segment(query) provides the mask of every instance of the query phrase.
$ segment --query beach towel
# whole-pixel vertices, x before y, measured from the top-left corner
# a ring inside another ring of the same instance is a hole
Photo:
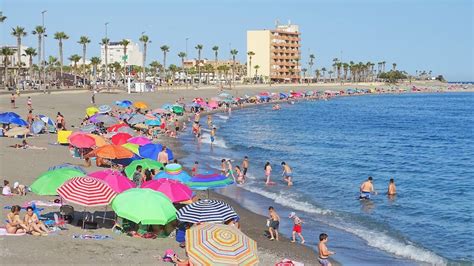
[[[79,235],[75,234],[71,237],[74,239],[82,239],[89,240],[87,239],[97,240],[112,239],[112,237],[105,235],[99,235],[97,234],[93,235],[83,234]]]
[[[27,234],[25,233],[13,234],[7,233],[7,232],[6,228],[1,227],[0,230],[0,236],[22,236]]]
[[[37,206],[55,207],[58,207],[63,206],[59,203],[50,202],[48,201],[35,200],[28,202],[22,206],[30,206],[34,204]]]
[[[275,264],[275,266],[304,266],[304,264],[300,262],[293,261],[289,259],[286,258],[281,261]]]

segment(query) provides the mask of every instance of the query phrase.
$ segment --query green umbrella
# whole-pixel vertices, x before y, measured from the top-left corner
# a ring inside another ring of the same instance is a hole
[[[137,166],[141,165],[143,170],[148,169],[156,169],[158,170],[164,166],[163,164],[157,161],[149,159],[143,159],[139,160],[136,160],[131,163],[125,168],[125,172],[126,176],[130,179],[132,179]]]
[[[48,195],[52,196],[59,194],[55,191],[68,180],[77,177],[81,177],[85,175],[79,170],[68,168],[61,168],[54,170],[48,171],[39,176],[30,187],[33,192],[39,195]]]
[[[171,200],[162,193],[151,189],[131,188],[116,196],[112,203],[112,208],[118,216],[134,222],[134,223],[146,225],[164,225],[176,219],[176,210],[171,201]]]
[[[139,155],[139,146],[138,144],[128,143],[124,143],[126,144],[122,144],[122,148],[123,147],[129,150],[138,155]]]
[[[177,114],[180,114],[184,112],[184,110],[182,106],[173,106],[172,109],[173,112]]]

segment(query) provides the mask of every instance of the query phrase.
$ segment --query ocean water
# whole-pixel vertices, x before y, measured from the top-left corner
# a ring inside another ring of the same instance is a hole
[[[472,264],[474,250],[474,93],[447,93],[443,94],[413,94],[342,97],[326,101],[299,102],[294,105],[283,105],[281,111],[272,111],[270,105],[234,111],[230,114],[214,114],[213,119],[218,128],[215,144],[211,147],[208,132],[204,131],[203,138],[199,144],[189,132],[180,137],[189,155],[183,160],[188,167],[196,160],[200,162],[201,168],[219,168],[221,158],[230,158],[239,166],[245,154],[250,157],[249,179],[246,184],[222,189],[218,192],[229,196],[254,212],[266,214],[269,205],[274,206],[282,218],[281,233],[291,235],[291,220],[286,217],[293,210],[305,221],[303,232],[309,245],[315,247],[319,233],[326,232],[330,235],[329,247],[337,252],[334,258],[345,264],[395,265],[424,264],[430,265],[459,264]],[[357,200],[359,185],[371,175],[378,194],[370,201]],[[280,164],[284,160],[294,169],[294,187],[288,188],[282,180]],[[273,169],[272,179],[278,184],[265,187],[263,167],[266,161],[271,162]],[[392,200],[385,195],[390,177],[395,179],[398,195]]]

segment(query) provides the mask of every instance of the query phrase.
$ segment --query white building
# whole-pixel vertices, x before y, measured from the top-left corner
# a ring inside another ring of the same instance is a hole
[[[126,64],[129,65],[134,65],[141,66],[142,64],[143,54],[140,50],[140,45],[128,39],[129,43],[127,46],[127,54],[128,58]],[[108,54],[107,63],[110,64],[116,62],[123,64],[124,48],[119,42],[110,42],[108,46]],[[105,45],[101,45],[101,61],[103,65],[106,61],[105,60]]]
[[[8,58],[8,62],[10,63],[8,65],[11,69],[11,67],[15,67],[18,65],[18,61],[17,46],[15,45],[1,45],[0,47],[6,47],[10,48],[13,52],[14,54]],[[29,56],[26,55],[25,50],[29,48],[29,47],[23,45],[22,44],[20,48],[21,50],[21,59],[22,67],[30,68],[29,61]],[[0,64],[3,68],[4,66],[4,56],[0,56]],[[33,59],[34,60],[36,59],[36,55]]]

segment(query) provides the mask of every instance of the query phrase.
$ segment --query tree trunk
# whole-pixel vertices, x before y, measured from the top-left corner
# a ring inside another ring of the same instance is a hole
[[[86,74],[85,76],[86,69],[85,67],[86,55],[86,44],[83,44],[83,61],[82,59],[83,63],[82,65],[83,69],[83,83],[84,87],[86,82],[85,81]]]
[[[17,69],[15,77],[15,85],[18,86],[20,76],[21,64],[21,37],[17,37],[17,58],[18,60],[17,65]]]
[[[108,45],[107,43],[109,42],[106,42],[105,46],[104,44],[105,54],[105,78],[104,82],[106,86],[107,88],[108,86],[108,80],[109,82],[108,73],[109,75],[108,70]]]
[[[249,56],[249,72],[250,74],[252,70],[252,58],[253,57]],[[251,78],[251,82],[252,84],[254,79]],[[251,74],[248,76],[252,77],[251,76]]]
[[[142,64],[143,68],[142,70],[143,72],[143,81],[145,85],[146,83],[146,70],[145,65],[146,61],[147,49],[147,45],[148,44],[144,43],[144,47],[143,60]]]
[[[62,49],[63,47],[61,39],[59,42],[60,61],[60,82],[62,88],[63,85],[63,51]]]

